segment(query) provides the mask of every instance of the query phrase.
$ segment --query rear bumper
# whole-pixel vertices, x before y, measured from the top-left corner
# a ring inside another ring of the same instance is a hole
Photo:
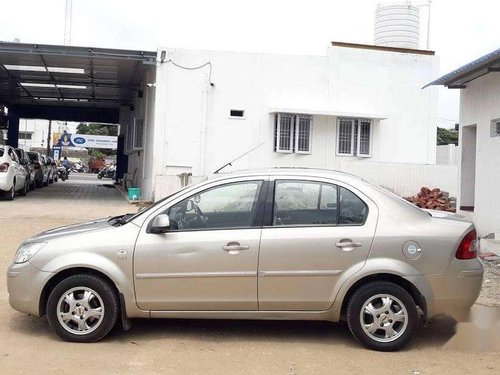
[[[2,172],[1,174],[0,172],[0,190],[5,191],[10,191],[12,187],[13,183],[13,179],[11,175],[11,173]]]
[[[483,278],[484,269],[482,264],[478,259],[468,260],[459,260],[455,259],[447,271],[440,275],[430,275],[425,277],[432,294],[427,302],[428,314],[428,318],[439,315],[449,315],[457,319],[460,319],[468,314],[469,309],[475,302],[480,294]]]

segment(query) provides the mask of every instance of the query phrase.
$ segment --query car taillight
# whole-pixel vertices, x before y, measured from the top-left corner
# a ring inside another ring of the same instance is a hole
[[[8,164],[10,163],[4,163],[0,164],[0,172],[7,172],[8,169],[10,165]]]
[[[477,257],[478,247],[477,234],[475,230],[471,230],[462,240],[456,252],[456,258],[462,260],[473,259]]]
[[[34,164],[34,168],[36,169],[40,169],[40,163],[39,162],[35,162]]]

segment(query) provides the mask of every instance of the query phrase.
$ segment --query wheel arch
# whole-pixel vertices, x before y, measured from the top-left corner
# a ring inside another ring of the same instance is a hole
[[[78,274],[84,274],[96,276],[101,278],[105,280],[113,288],[117,295],[118,298],[120,292],[116,284],[109,276],[102,272],[98,270],[92,268],[86,267],[72,267],[60,271],[50,278],[44,286],[40,295],[39,302],[39,316],[42,316],[46,314],[46,307],[49,296],[51,292],[61,281],[70,276]]]
[[[350,286],[343,298],[340,313],[340,320],[345,320],[347,306],[351,297],[356,290],[362,286],[375,281],[386,281],[391,282],[401,287],[409,293],[417,305],[422,311],[424,320],[427,320],[427,302],[425,297],[413,283],[398,275],[389,273],[375,273],[363,277]]]

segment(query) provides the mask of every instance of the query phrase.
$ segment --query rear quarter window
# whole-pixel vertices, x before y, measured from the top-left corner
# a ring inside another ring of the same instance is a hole
[[[1,158],[4,154],[4,149],[2,148],[0,148],[0,156]]]

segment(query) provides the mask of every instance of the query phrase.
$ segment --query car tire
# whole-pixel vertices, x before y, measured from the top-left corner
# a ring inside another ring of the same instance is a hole
[[[36,180],[32,180],[34,181],[30,181],[30,185],[29,190],[31,191],[35,190],[36,186]]]
[[[418,313],[416,304],[412,297],[405,289],[391,282],[381,281],[376,281],[361,286],[354,293],[349,300],[347,308],[347,321],[350,331],[359,343],[368,348],[379,351],[393,351],[401,349],[409,342],[416,330],[418,322]]]
[[[44,184],[43,183],[43,176],[42,178],[37,180],[36,183],[36,188],[43,188]]]
[[[23,189],[19,191],[19,195],[22,196],[26,196],[28,193],[30,189],[29,186],[30,186],[29,181],[30,180],[26,179]]]
[[[5,200],[9,200],[10,201],[14,200],[15,196],[15,179],[14,179],[12,187],[9,191],[4,191],[3,194]]]
[[[85,343],[98,341],[105,337],[115,325],[119,311],[119,302],[117,294],[113,286],[103,279],[97,276],[86,274],[78,274],[62,280],[50,293],[47,303],[47,317],[50,327],[58,336],[67,341]],[[87,293],[95,296],[90,298]],[[100,310],[101,316],[97,315]]]
[[[47,187],[49,184],[48,178],[47,177],[47,181],[43,181],[43,186]]]

